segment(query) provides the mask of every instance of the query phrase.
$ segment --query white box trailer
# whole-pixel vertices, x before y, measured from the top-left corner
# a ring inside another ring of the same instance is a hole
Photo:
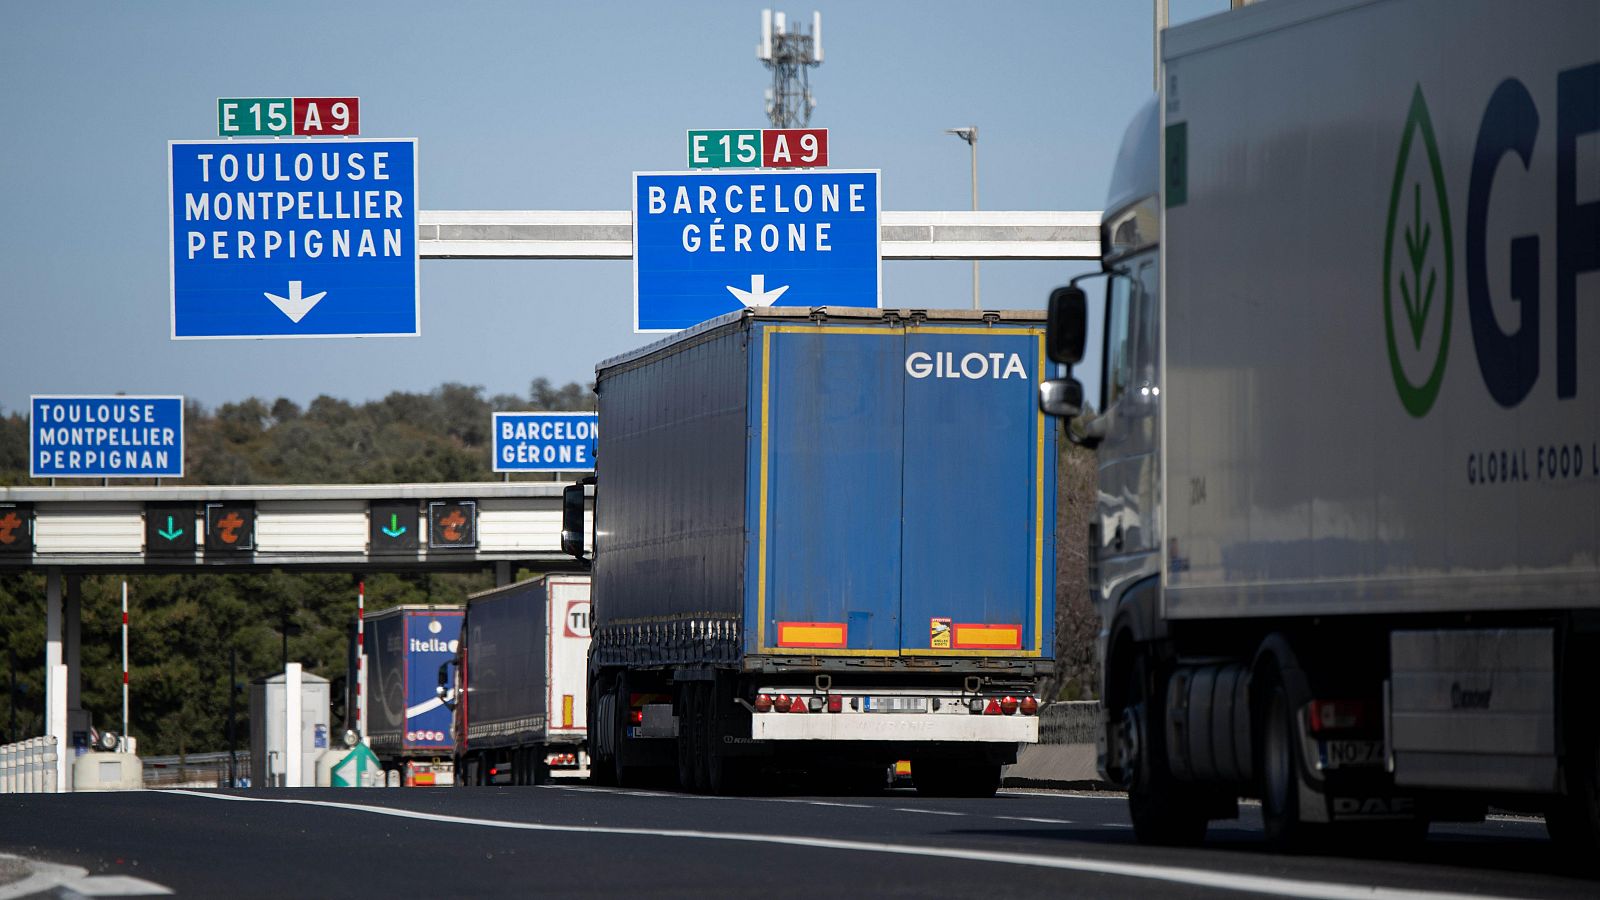
[[[1101,397],[1083,405],[1080,386],[1063,379],[1041,389],[1047,412],[1097,411],[1074,424],[1079,441],[1099,446],[1100,504],[1093,536],[1105,630],[1103,770],[1129,786],[1136,827],[1145,840],[1194,841],[1243,794],[1261,796],[1268,834],[1287,842],[1321,832],[1320,823],[1384,820],[1387,833],[1420,833],[1427,820],[1480,816],[1488,803],[1547,813],[1553,834],[1600,847],[1599,730],[1593,710],[1600,637],[1600,6],[1588,0],[1305,0],[1264,2],[1165,32],[1161,91],[1127,131],[1103,224],[1106,316]],[[1059,363],[1080,359],[1086,294],[1065,289],[1052,298],[1052,352]]]

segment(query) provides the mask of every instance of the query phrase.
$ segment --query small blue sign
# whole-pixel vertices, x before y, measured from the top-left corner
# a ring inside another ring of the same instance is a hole
[[[90,395],[68,396],[38,395],[31,396],[30,476],[35,478],[114,477],[124,478],[183,477],[184,400],[179,396]]]
[[[328,140],[169,142],[171,337],[175,339],[415,336],[420,334],[416,140],[332,139]]]
[[[634,220],[635,332],[677,331],[746,307],[783,306],[879,306],[881,297],[880,173],[876,170],[743,171],[634,173]]]
[[[598,415],[593,413],[551,412],[498,412],[493,414],[494,448],[494,472],[592,472],[595,467],[595,452],[598,430]]]

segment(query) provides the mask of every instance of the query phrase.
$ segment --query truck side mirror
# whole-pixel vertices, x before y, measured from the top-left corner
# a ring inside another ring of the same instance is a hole
[[[1070,366],[1082,360],[1084,351],[1087,331],[1087,298],[1083,290],[1074,285],[1055,288],[1049,295],[1046,342],[1046,349],[1049,359],[1057,363]],[[1081,406],[1081,387],[1078,400]]]
[[[562,552],[579,559],[584,558],[584,535],[585,489],[584,484],[573,484],[566,487],[563,492],[563,507],[561,541]]]
[[[1070,378],[1052,379],[1041,382],[1039,386],[1039,408],[1044,414],[1071,419],[1081,414],[1083,405],[1083,387],[1080,381]]]
[[[450,676],[449,667],[456,664],[456,660],[452,659],[446,661],[439,666],[438,673],[438,683],[436,687],[436,696],[446,708],[454,710],[456,705],[456,698],[450,684]]]

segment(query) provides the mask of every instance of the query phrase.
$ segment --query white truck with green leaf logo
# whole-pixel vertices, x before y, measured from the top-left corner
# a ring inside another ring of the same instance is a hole
[[[1100,396],[1088,398],[1071,373],[1041,385],[1041,407],[1066,418],[1073,439],[1098,448],[1099,506],[1090,534],[1102,620],[1103,774],[1128,786],[1136,831],[1142,841],[1198,842],[1210,820],[1237,815],[1237,797],[1260,797],[1268,837],[1288,845],[1340,834],[1421,837],[1430,821],[1481,818],[1490,805],[1546,815],[1552,835],[1579,848],[1600,849],[1600,331],[1600,5],[1590,0],[1269,0],[1164,32],[1160,92],[1127,129],[1103,218],[1103,280],[1051,295],[1049,353],[1067,367],[1082,361],[1091,318],[1102,322]]]

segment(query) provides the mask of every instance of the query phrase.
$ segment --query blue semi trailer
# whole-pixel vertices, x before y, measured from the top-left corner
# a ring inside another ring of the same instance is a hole
[[[991,795],[1020,744],[1038,740],[1036,682],[1053,665],[1055,430],[1034,403],[1045,369],[1043,313],[769,308],[733,313],[597,366],[600,420],[591,553],[585,548],[584,486],[568,488],[563,543],[567,552],[593,559],[594,623],[589,668],[590,749],[596,776],[626,783],[646,767],[674,767],[685,788],[721,793],[774,768],[833,772],[880,784],[893,761],[909,758],[918,790],[941,795]]]
[[[463,609],[461,605],[403,605],[365,615],[364,645],[368,664],[365,732],[370,747],[386,769],[396,772],[407,787],[453,784],[454,739],[451,733],[451,711],[436,694],[437,672],[441,665],[455,656],[462,627]],[[349,682],[356,690],[358,661],[352,660]]]

